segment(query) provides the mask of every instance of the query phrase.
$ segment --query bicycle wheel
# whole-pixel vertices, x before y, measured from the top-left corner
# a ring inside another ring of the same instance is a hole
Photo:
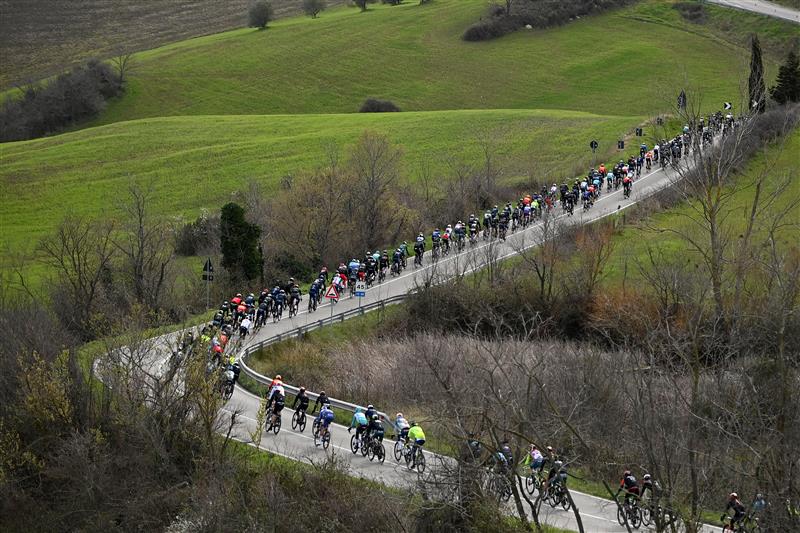
[[[393,453],[394,453],[395,460],[399,463],[402,457],[403,457],[404,445],[402,441],[398,440],[397,440],[394,445]]]
[[[328,430],[323,438],[323,440],[322,444],[324,449],[326,450],[329,448],[330,444],[330,434]]]
[[[367,456],[370,461],[373,461],[375,458],[375,448],[374,444],[371,443],[368,447],[367,452]]]
[[[350,441],[350,448],[352,453],[355,454],[357,453],[359,448],[358,441],[358,440],[355,435],[352,435]]]
[[[366,456],[371,446],[371,442],[365,439],[360,443],[360,446],[362,457]]]
[[[648,505],[640,508],[641,519],[642,525],[648,528],[653,521],[652,508]]]
[[[634,529],[639,529],[642,522],[641,509],[637,506],[631,508],[631,512],[629,517],[631,525]]]
[[[379,463],[381,463],[381,464],[385,461],[386,453],[384,445],[381,443],[376,449],[375,455],[377,458]]]
[[[272,430],[276,436],[279,432],[281,428],[281,418],[279,415],[278,417],[273,425]]]
[[[625,519],[623,507],[618,506],[617,509],[617,519],[620,526],[624,526],[625,524]]]
[[[421,474],[425,471],[426,465],[424,454],[423,455],[422,450],[419,450],[419,453],[417,454],[415,462],[418,473]]]
[[[571,508],[571,504],[568,496],[565,489],[562,489],[561,493],[560,494],[560,504],[562,508],[566,511],[567,511]]]
[[[306,425],[306,417],[305,413],[301,413],[300,420],[298,424],[301,433],[305,431]]]
[[[552,508],[557,507],[560,503],[560,493],[557,488],[551,488],[547,502]]]
[[[292,417],[292,423],[291,421],[292,429],[296,430],[299,424],[299,412],[295,412]]]
[[[527,493],[532,497],[536,489],[536,485],[534,477],[532,475],[527,477],[526,476],[525,484],[525,488]]]

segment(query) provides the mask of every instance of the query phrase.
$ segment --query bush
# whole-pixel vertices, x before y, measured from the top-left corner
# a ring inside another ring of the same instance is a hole
[[[95,116],[105,107],[105,100],[122,93],[123,85],[110,66],[97,60],[90,60],[86,65],[77,67],[71,71],[61,75],[47,85],[31,85],[24,90],[20,98],[9,98],[4,102],[0,111],[0,142],[31,139],[58,132],[67,127]]]
[[[312,17],[312,18],[316,18],[320,12],[324,10],[327,6],[325,0],[303,0],[303,7],[304,13]]]
[[[704,24],[707,20],[707,13],[704,5],[693,2],[682,1],[684,2],[679,2],[673,5],[674,9],[678,10],[683,18],[695,24]]]
[[[178,230],[175,246],[175,254],[182,256],[196,256],[202,254],[216,253],[216,248],[219,242],[219,218],[209,216],[204,214],[199,217],[193,222],[187,224]]]
[[[265,29],[270,21],[274,19],[272,5],[268,2],[260,1],[251,6],[249,13],[249,26],[261,29]]]
[[[381,100],[372,98],[368,98],[362,105],[359,112],[364,113],[400,112],[401,110],[393,102],[386,100]]]
[[[490,7],[486,17],[469,27],[461,37],[467,41],[479,41],[493,39],[515,31],[529,25],[534,28],[544,28],[564,24],[575,18],[634,3],[639,0],[572,0],[568,2],[561,0],[517,0],[511,3],[510,14],[507,14],[504,6],[494,4]]]

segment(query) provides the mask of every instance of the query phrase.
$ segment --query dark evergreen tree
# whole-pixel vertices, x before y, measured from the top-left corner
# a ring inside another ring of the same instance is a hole
[[[247,280],[259,279],[261,272],[261,264],[262,260],[259,247],[260,227],[246,221],[244,208],[235,203],[228,203],[221,209],[220,228],[220,235],[222,259],[222,266],[228,270],[234,278],[243,278]]]
[[[795,50],[790,50],[784,63],[780,68],[778,73],[776,85],[771,90],[772,97],[777,103],[784,104],[794,102],[800,102],[800,58]]]
[[[749,86],[749,106],[752,111],[760,113],[764,111],[766,102],[766,91],[764,79],[764,72],[761,47],[757,35],[753,34],[751,41],[751,46],[752,50],[751,55]]]

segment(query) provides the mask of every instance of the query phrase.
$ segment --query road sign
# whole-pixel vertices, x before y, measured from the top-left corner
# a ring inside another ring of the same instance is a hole
[[[625,146],[625,141],[623,140],[618,140],[618,149],[620,150],[624,150]]]
[[[636,136],[641,137],[643,136],[643,128],[636,128],[635,131]]]
[[[205,274],[205,272],[202,276],[202,280],[207,281],[213,281],[214,279],[214,278],[213,274]]]
[[[592,140],[590,143],[590,148],[591,148],[594,153],[599,145],[597,141],[596,140]]]
[[[366,294],[367,289],[367,285],[365,281],[357,281],[355,285],[355,295],[358,297],[364,297]]]
[[[324,297],[328,299],[334,300],[338,300],[339,296],[338,291],[334,285],[330,285],[326,291]]]
[[[729,110],[732,109],[732,104],[729,102],[724,102],[724,104],[723,106],[725,110]]]
[[[214,272],[214,269],[209,257],[206,262],[203,269],[203,272],[212,273]]]

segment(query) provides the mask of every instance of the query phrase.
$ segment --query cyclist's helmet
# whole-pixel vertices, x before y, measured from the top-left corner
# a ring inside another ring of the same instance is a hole
[[[417,425],[416,421],[411,421],[410,424],[410,426],[417,426]]]
[[[650,474],[646,474],[643,476],[643,480],[646,481],[652,480]]]
[[[403,417],[403,414],[400,412],[398,412],[396,416],[396,417],[401,418]]]
[[[305,390],[305,387],[300,387],[299,390],[300,393],[305,392],[306,388]]]
[[[282,376],[279,374],[275,376],[275,379],[278,380],[282,380]]]
[[[420,232],[418,236],[420,237],[424,237],[424,234]]]
[[[379,418],[377,414],[373,414],[375,415],[371,415],[373,416],[371,417],[373,421],[377,421]]]
[[[402,244],[405,245],[408,243],[405,241],[404,240]]]
[[[254,297],[254,294],[253,293],[249,293],[249,294],[248,296],[252,298]]]
[[[236,296],[236,297],[240,297],[241,299],[242,295],[241,293],[237,293]]]
[[[560,461],[555,461],[554,466],[556,469],[560,469],[563,465],[563,462],[559,460]]]
[[[729,496],[729,500],[738,499],[738,494],[734,492],[732,492]]]
[[[631,471],[630,470],[626,470],[623,475],[626,477],[631,475]]]
[[[367,409],[372,409],[375,407],[371,404],[370,403],[367,407]]]

